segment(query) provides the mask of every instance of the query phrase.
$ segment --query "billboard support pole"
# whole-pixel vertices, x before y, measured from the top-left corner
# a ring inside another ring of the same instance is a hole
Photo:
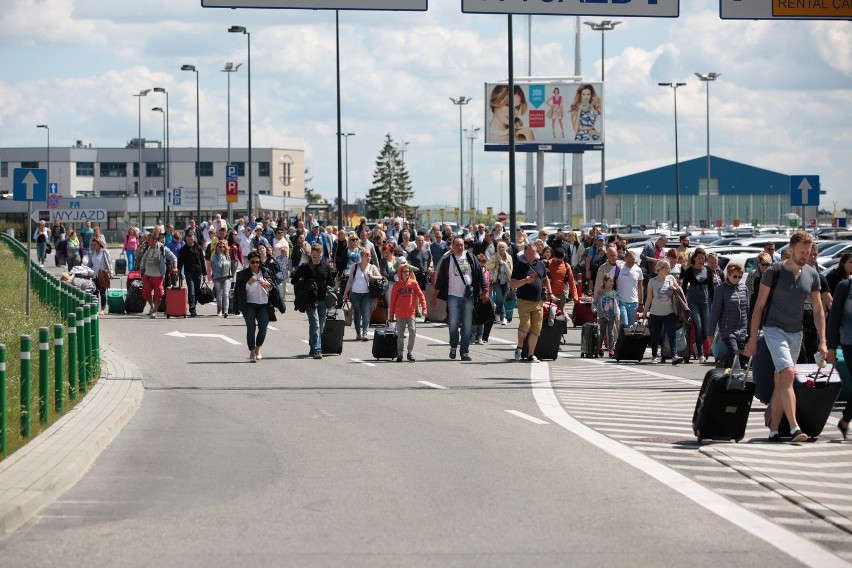
[[[515,141],[514,128],[510,127],[508,132],[509,150],[509,197],[510,233],[515,239],[517,225],[515,163]],[[513,25],[512,14],[508,14],[507,30],[508,56],[508,91],[510,99],[513,103],[514,84],[513,45]],[[509,103],[509,125],[514,125],[514,104]]]

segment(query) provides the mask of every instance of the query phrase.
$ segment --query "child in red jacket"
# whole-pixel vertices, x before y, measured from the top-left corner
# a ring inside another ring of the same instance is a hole
[[[396,361],[401,363],[402,359],[404,333],[407,327],[408,332],[407,355],[407,361],[415,361],[412,351],[414,346],[415,338],[415,319],[417,302],[419,301],[424,318],[427,313],[427,308],[425,295],[412,275],[410,266],[406,263],[401,263],[397,270],[398,277],[392,288],[388,314],[390,322],[396,320],[397,344],[398,353]]]

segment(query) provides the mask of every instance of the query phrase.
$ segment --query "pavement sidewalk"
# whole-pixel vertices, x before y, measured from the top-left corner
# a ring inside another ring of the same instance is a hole
[[[82,477],[101,453],[115,438],[136,412],[142,400],[144,389],[141,372],[135,365],[116,352],[107,347],[102,349],[102,375],[78,405],[31,442],[0,463],[0,536],[9,534],[32,518],[41,508],[55,500]]]

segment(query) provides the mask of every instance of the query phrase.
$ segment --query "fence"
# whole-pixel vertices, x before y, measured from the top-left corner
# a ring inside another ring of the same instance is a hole
[[[50,395],[53,394],[54,415],[58,417],[65,413],[65,395],[72,401],[87,392],[89,387],[100,375],[99,304],[89,295],[69,284],[62,282],[42,267],[33,262],[31,270],[31,290],[36,298],[61,318],[66,315],[66,324],[56,323],[53,329],[53,390],[50,386],[50,329],[46,327],[39,328],[38,346],[39,368],[38,379],[39,395],[37,405],[38,419],[46,426],[50,419]],[[32,340],[29,335],[21,335],[20,395],[21,415],[20,431],[23,438],[30,438],[33,405],[31,368]],[[9,411],[7,407],[7,350],[5,345],[0,344],[0,453],[4,458],[7,454],[7,424]],[[7,244],[16,256],[26,262],[28,258],[28,252],[25,246],[7,234],[0,234],[0,242]]]

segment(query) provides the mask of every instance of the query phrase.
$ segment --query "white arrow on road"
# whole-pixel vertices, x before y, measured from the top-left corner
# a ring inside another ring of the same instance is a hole
[[[26,175],[23,180],[23,183],[26,187],[26,200],[31,201],[33,200],[34,191],[33,190],[33,186],[38,184],[38,180],[32,171],[28,171]]]
[[[224,340],[229,343],[233,345],[241,345],[238,341],[232,339],[222,334],[214,334],[192,333],[187,333],[178,331],[174,331],[163,335],[182,338],[191,337],[207,337],[218,338]]]
[[[809,191],[813,189],[806,176],[804,177],[799,185],[797,189],[802,192],[802,205],[808,205],[808,201]]]

